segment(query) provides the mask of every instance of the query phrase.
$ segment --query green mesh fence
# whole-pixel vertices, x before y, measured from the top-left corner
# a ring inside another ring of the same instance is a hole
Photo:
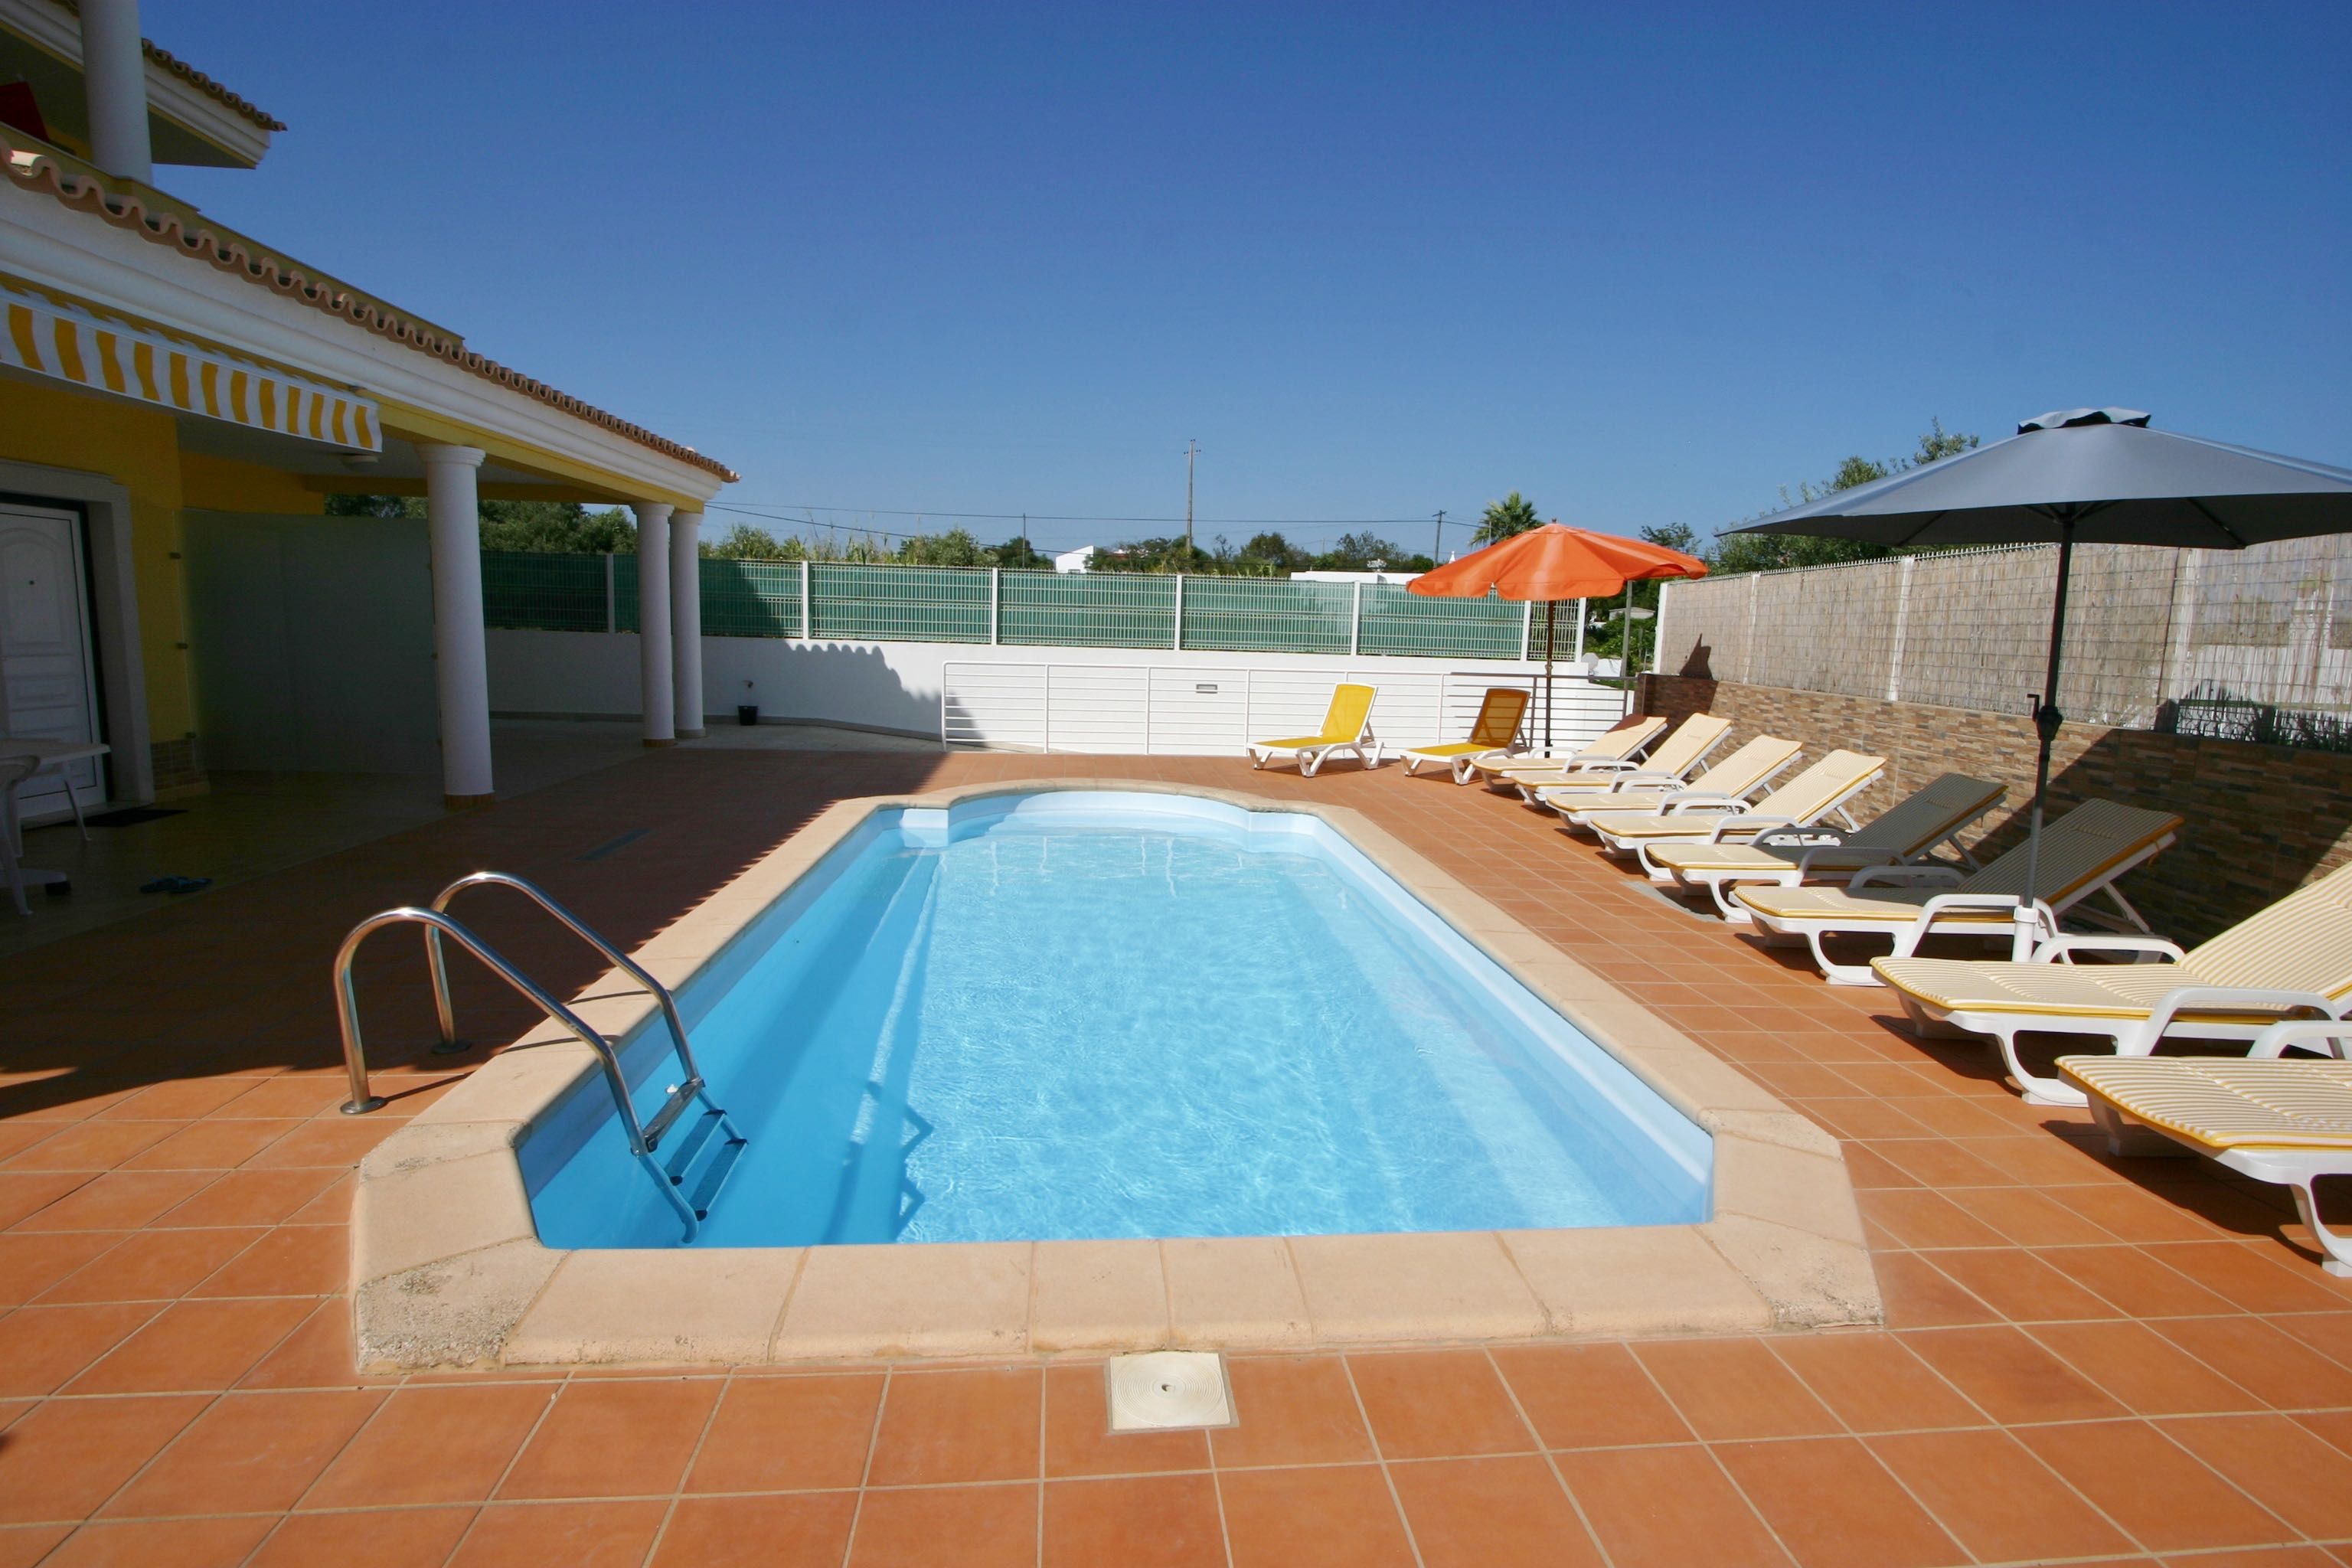
[[[704,558],[698,563],[702,629],[705,635],[773,637],[798,637],[801,633],[801,564],[795,562]]]
[[[493,627],[541,630],[604,632],[608,624],[606,559],[604,555],[484,551],[481,557],[486,626]]]
[[[1134,574],[1084,574],[1011,570],[1002,574],[998,639],[1004,644],[1085,647],[1171,647],[1175,629],[1176,578],[1170,575]]]
[[[1363,654],[1517,659],[1521,654],[1523,605],[1496,598],[1471,599],[1423,597],[1397,585],[1367,584],[1362,590],[1358,650]],[[1564,643],[1572,636],[1573,619],[1561,635]]]
[[[832,638],[987,643],[990,634],[992,574],[987,569],[889,566],[818,563],[812,564],[812,636],[817,638]]]
[[[1344,654],[1349,650],[1353,595],[1352,584],[1287,580],[1190,576],[1184,582],[1183,646],[1192,649]]]
[[[614,630],[617,632],[636,632],[639,628],[639,565],[637,557],[632,553],[612,555],[614,618]]]
[[[986,569],[814,563],[810,566],[809,630],[817,638],[988,643],[991,631],[992,573]],[[1180,592],[1174,575],[1009,571],[995,574],[997,641],[1022,646],[1173,647]],[[1354,584],[1187,575],[1181,579],[1182,647],[1209,650],[1344,655],[1350,649],[1357,595]],[[636,631],[638,575],[636,556],[483,552],[485,619],[492,627],[571,631]],[[1464,658],[1517,658],[1521,651],[1523,605],[1501,601],[1423,598],[1394,585],[1366,584],[1353,647],[1363,655]],[[706,558],[698,563],[703,631],[711,636],[788,637],[800,636],[802,566],[799,562]],[[1573,605],[1558,617],[1560,656],[1574,653]],[[1541,606],[1534,622],[1534,658],[1543,657]]]

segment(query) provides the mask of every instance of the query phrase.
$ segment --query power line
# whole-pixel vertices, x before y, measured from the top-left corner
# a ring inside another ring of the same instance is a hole
[[[783,521],[808,521],[782,516],[786,512],[830,512],[859,515],[1016,521],[1024,517],[1033,521],[1055,521],[1177,525],[1186,521],[1183,517],[1127,516],[1097,514],[994,513],[943,510],[929,509],[892,509],[803,503],[707,503],[710,510],[747,512],[751,515],[773,515]],[[1376,518],[1199,518],[1200,524],[1218,526],[1290,527],[1401,526],[1427,520],[1427,513],[1413,516]]]

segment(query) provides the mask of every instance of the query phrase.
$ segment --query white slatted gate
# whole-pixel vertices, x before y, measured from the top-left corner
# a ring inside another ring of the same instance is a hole
[[[1379,691],[1372,715],[1374,731],[1390,755],[1405,747],[1466,736],[1490,686],[1534,690],[1540,682],[1529,675],[1485,671],[1399,672],[1393,669],[1210,667],[976,661],[948,663],[943,668],[940,735],[945,743],[993,749],[1106,754],[1239,755],[1250,741],[1312,733],[1321,723],[1335,684],[1350,680],[1372,684]],[[1571,752],[1616,722],[1625,710],[1623,692],[1564,676],[1554,680],[1553,751]],[[1542,709],[1539,692],[1530,711],[1527,735],[1539,743]]]

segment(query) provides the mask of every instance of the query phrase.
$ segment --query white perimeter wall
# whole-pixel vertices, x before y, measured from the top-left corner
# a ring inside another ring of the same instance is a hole
[[[1318,727],[1334,681],[1354,679],[1379,687],[1374,730],[1391,747],[1465,735],[1488,686],[1534,686],[1541,664],[1503,661],[895,642],[802,642],[796,639],[704,637],[707,721],[732,723],[737,703],[756,702],[763,719],[835,723],[999,747],[1075,752],[1236,754],[1246,741],[1312,731]],[[639,711],[636,636],[493,629],[488,634],[492,710],[499,714],[633,716]],[[1580,744],[1617,720],[1625,701],[1622,692],[1564,675],[1555,680],[1554,750]],[[1540,702],[1533,717],[1540,738]]]

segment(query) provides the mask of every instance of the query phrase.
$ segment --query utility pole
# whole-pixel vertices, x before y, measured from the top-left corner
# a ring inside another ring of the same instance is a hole
[[[1196,440],[1188,439],[1187,462],[1186,543],[1185,566],[1192,565],[1194,526],[1193,522],[1194,462],[1200,451]]]
[[[1021,555],[1024,564],[1028,563],[1033,556],[1029,545],[1029,534],[1027,518],[1025,512],[1021,516],[1021,536],[1024,548]]]
[[[1443,547],[1443,531],[1445,517],[1445,509],[1441,509],[1435,513],[1436,526],[1432,556],[1433,563],[1444,564]]]

